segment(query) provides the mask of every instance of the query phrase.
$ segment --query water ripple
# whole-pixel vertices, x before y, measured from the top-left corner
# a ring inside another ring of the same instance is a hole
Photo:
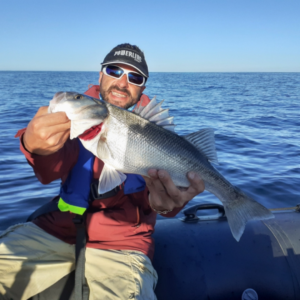
[[[300,106],[300,73],[151,73],[147,85],[146,93],[151,97],[156,95],[159,100],[165,99],[164,106],[170,109],[170,114],[175,116],[176,130],[178,134],[183,135],[208,127],[215,129],[216,146],[220,163],[216,168],[231,182],[238,186],[255,199],[270,208],[292,206],[300,203],[299,191],[300,183],[300,120],[299,116]],[[20,221],[24,221],[31,212],[58,192],[60,182],[57,181],[45,186],[38,182],[24,156],[20,153],[18,140],[13,137],[20,128],[25,128],[40,106],[48,105],[49,101],[57,91],[71,91],[84,92],[90,83],[97,83],[99,72],[0,72],[0,201],[1,205],[0,230]],[[189,205],[200,201],[219,202],[217,198],[206,192],[194,199]]]

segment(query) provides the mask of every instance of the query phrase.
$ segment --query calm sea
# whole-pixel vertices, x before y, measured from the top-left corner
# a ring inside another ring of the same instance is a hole
[[[176,130],[178,134],[182,135],[209,127],[215,129],[215,138],[219,161],[217,168],[230,182],[239,187],[268,208],[287,207],[300,203],[300,73],[151,73],[145,93],[152,97],[156,95],[159,100],[165,99],[164,107],[170,107],[170,114],[175,116]],[[14,138],[17,131],[26,126],[39,107],[47,105],[57,91],[69,91],[84,92],[90,83],[97,84],[98,72],[0,72],[0,203],[1,207],[0,222],[0,230],[18,222],[24,221],[30,213],[58,192],[60,183],[57,181],[45,186],[38,182],[32,170],[19,150],[19,140]],[[213,195],[205,192],[190,202],[191,205],[201,201],[219,202]]]

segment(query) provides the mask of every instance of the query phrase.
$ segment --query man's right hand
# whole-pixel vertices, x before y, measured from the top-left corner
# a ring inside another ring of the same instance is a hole
[[[69,120],[64,112],[51,113],[50,115],[48,112],[48,107],[45,106],[40,108],[34,117],[30,122],[24,134],[23,139],[23,143],[25,147],[28,152],[40,155],[48,155],[53,153],[57,151],[62,148],[64,144],[70,136],[70,131],[71,121]]]

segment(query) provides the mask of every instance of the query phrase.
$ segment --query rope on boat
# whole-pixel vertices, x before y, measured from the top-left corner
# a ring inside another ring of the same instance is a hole
[[[278,208],[268,209],[271,211],[275,211],[290,210],[294,210],[298,212],[300,212],[300,204],[297,205],[293,207],[282,208]]]

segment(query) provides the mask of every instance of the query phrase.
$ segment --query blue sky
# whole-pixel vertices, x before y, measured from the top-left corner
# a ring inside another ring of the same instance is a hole
[[[222,0],[148,1],[122,0],[107,1],[19,0],[0,0],[0,70],[54,70],[77,71],[98,71],[105,54],[118,44],[128,42],[138,45],[145,53],[150,72],[286,72],[300,72],[300,0],[294,0],[240,0],[232,1]]]

